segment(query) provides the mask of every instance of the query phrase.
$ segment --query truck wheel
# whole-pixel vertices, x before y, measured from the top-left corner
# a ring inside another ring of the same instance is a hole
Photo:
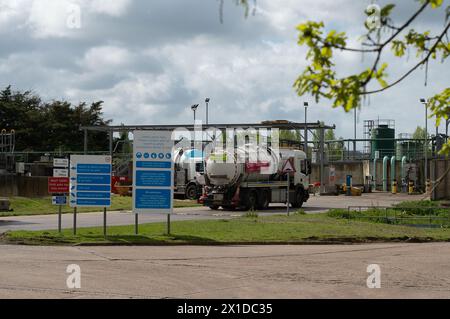
[[[253,190],[252,190],[248,192],[247,197],[247,204],[246,206],[247,210],[255,210],[257,207],[257,192]]]
[[[258,209],[259,209],[263,210],[268,209],[270,203],[269,192],[270,191],[264,190],[260,192],[258,198]]]
[[[301,208],[303,206],[304,198],[304,192],[302,188],[298,188],[296,192],[295,197],[294,203],[292,203],[292,206],[295,208]]]
[[[197,185],[194,184],[190,184],[187,188],[185,192],[185,195],[186,199],[192,200],[196,200],[198,198],[197,189]]]

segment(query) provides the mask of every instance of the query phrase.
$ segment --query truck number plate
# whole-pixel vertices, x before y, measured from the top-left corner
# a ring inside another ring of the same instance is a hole
[[[224,199],[224,195],[222,194],[214,194],[214,200],[217,201],[222,201]]]

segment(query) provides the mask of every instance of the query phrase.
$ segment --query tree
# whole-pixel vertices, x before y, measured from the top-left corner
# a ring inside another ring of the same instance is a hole
[[[39,96],[29,91],[21,92],[13,92],[9,86],[0,92],[0,128],[9,131],[13,129],[16,131],[16,151],[24,152],[83,151],[84,134],[79,130],[79,126],[108,125],[110,121],[103,119],[102,108],[103,102],[96,102],[88,106],[85,102],[74,106],[65,101],[43,102]],[[102,151],[108,149],[108,142],[107,133],[101,132],[94,132],[89,135],[89,151]]]
[[[443,63],[450,55],[450,45],[447,36],[450,26],[449,18],[450,14],[450,5],[446,9],[445,25],[439,33],[433,35],[428,31],[417,31],[409,26],[418,19],[429,6],[432,10],[443,9],[443,0],[419,0],[419,7],[415,13],[401,25],[396,26],[390,16],[396,5],[390,3],[377,12],[376,6],[370,6],[366,13],[369,17],[366,23],[367,32],[362,38],[362,48],[348,47],[347,42],[348,38],[345,32],[339,32],[335,30],[325,31],[325,23],[310,21],[298,25],[299,37],[298,45],[306,45],[309,49],[307,55],[307,59],[310,63],[296,81],[294,87],[299,95],[311,94],[318,101],[322,98],[333,100],[333,107],[343,107],[346,112],[361,106],[362,100],[368,96],[385,92],[407,78],[421,66],[427,67],[430,60],[435,60],[440,58]],[[350,76],[341,77],[337,75],[333,57],[336,50],[375,55],[372,67]],[[390,47],[397,58],[404,58],[408,50],[415,50],[417,54],[417,63],[400,77],[388,83],[388,64],[383,61],[383,53]],[[431,116],[436,116],[438,126],[443,119],[448,119],[450,115],[450,87],[430,98],[428,106],[432,112]],[[379,88],[368,90],[368,85],[377,80]],[[441,152],[450,154],[450,141]]]
[[[418,126],[412,136],[413,139],[421,140],[425,140],[425,139],[427,135],[425,129],[419,126]]]

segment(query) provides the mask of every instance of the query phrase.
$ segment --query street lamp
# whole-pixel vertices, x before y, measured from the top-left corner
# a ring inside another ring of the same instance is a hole
[[[206,106],[206,125],[209,125],[209,106],[210,98],[206,98],[205,100]]]
[[[428,102],[425,98],[421,98],[420,101],[421,103],[425,105],[425,144],[424,148],[425,154],[425,167],[424,171],[425,183],[426,184],[428,180]]]
[[[194,104],[196,105],[192,105],[191,108],[194,113],[194,123],[195,125],[196,117],[196,113],[197,109],[199,106],[199,104]]]
[[[304,102],[305,114],[305,127],[304,136],[305,144],[304,149],[307,156],[308,146],[308,134],[307,115],[307,111],[309,104],[308,102]]]
[[[448,135],[449,131],[448,133],[448,128],[450,124],[450,119],[447,119],[446,122],[446,141],[448,141]]]

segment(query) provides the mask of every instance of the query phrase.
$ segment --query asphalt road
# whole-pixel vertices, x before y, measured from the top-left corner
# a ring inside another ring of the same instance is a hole
[[[433,243],[429,244],[398,244],[287,246],[167,247],[52,247],[0,246],[0,298],[202,298],[450,298],[450,243]],[[81,270],[81,289],[69,289],[66,284],[67,276],[66,269],[69,264],[78,264]],[[367,289],[368,264],[379,264],[381,289]]]
[[[395,195],[382,193],[375,193],[371,194],[365,194],[361,197],[331,196],[312,196],[309,201],[305,204],[303,209],[308,213],[315,213],[324,212],[331,208],[345,208],[356,205],[367,206],[375,205],[380,206],[388,206],[405,200],[420,199],[416,197],[400,194]],[[57,229],[57,215],[42,215],[36,216],[0,217],[0,234],[10,230],[42,230]],[[181,208],[175,209],[171,221],[191,220],[214,219],[232,218],[243,214],[243,212],[217,211],[213,211],[205,207],[197,207],[193,208]],[[135,218],[131,212],[108,212],[107,217],[107,224],[110,226],[134,224]],[[77,214],[77,227],[103,226],[103,213],[84,213],[82,214]],[[166,215],[162,214],[139,215],[139,223],[143,223],[162,222],[166,221]],[[268,210],[260,213],[261,215],[268,214],[278,214],[286,212],[286,207],[282,205],[274,205]],[[65,214],[62,219],[62,228],[71,228],[73,224],[73,214]]]

